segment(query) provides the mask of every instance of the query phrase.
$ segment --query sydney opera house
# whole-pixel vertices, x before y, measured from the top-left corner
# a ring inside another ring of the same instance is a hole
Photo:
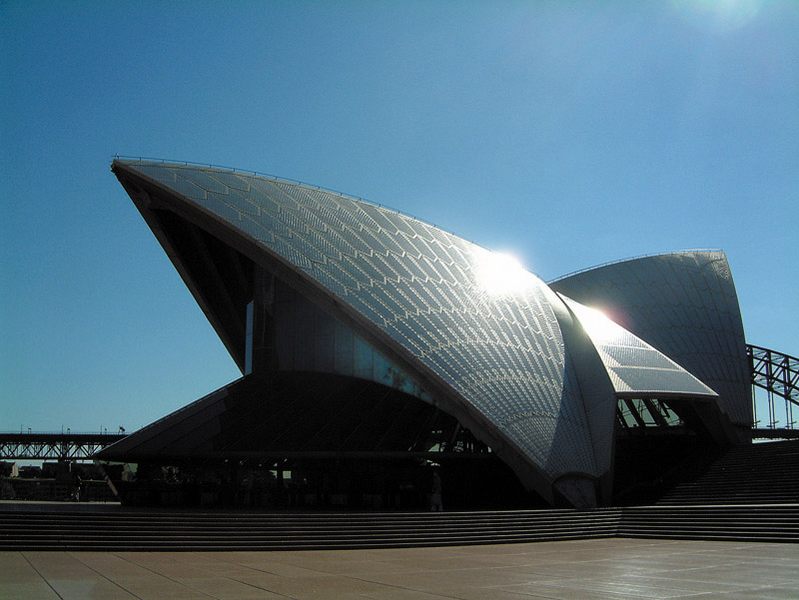
[[[752,421],[751,392],[741,314],[727,258],[721,251],[686,251],[627,260],[587,270],[546,283],[510,259],[412,217],[352,197],[293,182],[227,169],[153,161],[116,159],[111,167],[240,369],[243,377],[155,422],[102,451],[100,458],[182,473],[186,490],[201,489],[215,476],[217,497],[241,504],[397,508],[422,506],[438,484],[446,507],[553,505],[587,507],[608,504],[643,483],[654,485],[668,466],[693,454],[748,441]],[[205,502],[197,493],[186,491],[175,502]]]

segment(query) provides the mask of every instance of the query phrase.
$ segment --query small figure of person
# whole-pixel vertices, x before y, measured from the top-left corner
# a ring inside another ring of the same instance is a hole
[[[442,494],[442,482],[438,471],[434,471],[433,473],[430,508],[431,511],[438,512],[443,511]]]
[[[77,502],[81,502],[81,495],[83,484],[82,479],[79,473],[74,472],[73,479],[73,486],[72,499]]]

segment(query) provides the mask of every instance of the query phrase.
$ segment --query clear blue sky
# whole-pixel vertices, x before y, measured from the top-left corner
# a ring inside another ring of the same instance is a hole
[[[799,1],[759,0],[586,2],[45,2],[0,0],[0,202],[0,430],[89,430],[139,427],[236,378],[238,371],[109,168],[114,153],[213,163],[262,171],[358,195],[419,217],[493,249],[511,251],[544,280],[602,262],[643,254],[690,248],[722,248],[729,254],[749,341],[799,355],[799,235]]]

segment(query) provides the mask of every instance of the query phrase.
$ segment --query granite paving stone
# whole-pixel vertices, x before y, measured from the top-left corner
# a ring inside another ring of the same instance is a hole
[[[799,545],[785,544],[611,538],[558,542],[430,548],[375,549],[331,551],[219,552],[0,552],[0,598],[20,600],[98,598],[250,600],[254,599],[335,600],[518,600],[544,598],[561,600],[706,598],[783,600],[799,598]]]

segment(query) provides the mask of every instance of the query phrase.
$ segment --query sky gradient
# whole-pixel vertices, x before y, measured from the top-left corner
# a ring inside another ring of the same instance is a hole
[[[0,168],[2,215],[0,226],[0,430],[91,430],[139,427],[237,378],[238,370],[108,166],[115,154],[193,161],[261,171],[356,195],[418,217],[489,248],[510,252],[544,280],[600,263],[645,254],[692,248],[721,248],[727,252],[736,283],[748,342],[799,355],[799,248],[799,2],[744,0],[649,2],[187,2],[64,3],[0,1]]]

